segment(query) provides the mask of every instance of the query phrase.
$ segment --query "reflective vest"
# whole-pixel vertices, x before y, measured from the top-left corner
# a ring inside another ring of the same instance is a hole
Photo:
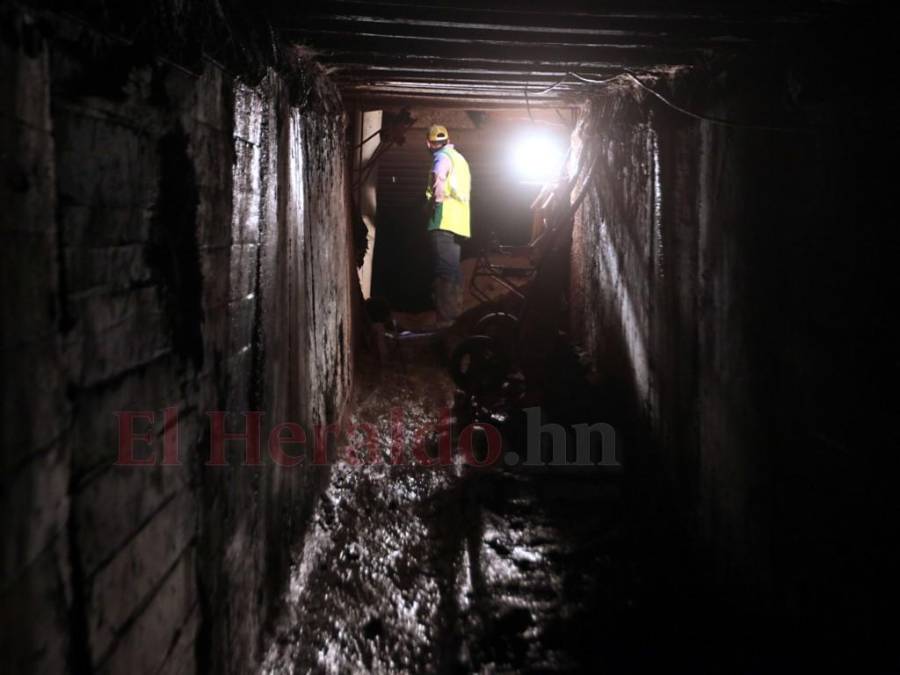
[[[432,221],[429,225],[429,229],[438,229],[447,230],[464,237],[470,237],[470,212],[471,176],[468,163],[464,158],[455,148],[445,147],[437,152],[442,153],[450,159],[451,167],[447,179],[447,192],[444,200],[439,207],[440,215],[439,222]],[[434,197],[430,183],[426,191],[426,197],[430,200]]]

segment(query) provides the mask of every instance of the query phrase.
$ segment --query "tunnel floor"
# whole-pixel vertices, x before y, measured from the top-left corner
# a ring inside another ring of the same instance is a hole
[[[392,410],[403,410],[403,442],[409,449],[428,437],[431,457],[441,429],[441,410],[451,410],[457,432],[471,419],[441,360],[420,350],[417,356],[363,371],[350,423],[374,425],[380,461],[357,465],[335,462],[293,563],[290,582],[259,672],[267,674],[319,672],[490,673],[604,672],[609,673],[785,673],[842,663],[858,664],[862,655],[852,647],[822,651],[823,635],[810,627],[783,624],[775,617],[749,613],[709,594],[708,574],[688,560],[680,530],[672,527],[672,508],[640,474],[646,473],[631,444],[624,447],[624,468],[557,466],[530,467],[499,462],[481,469],[468,464],[457,448],[445,466],[426,467],[419,463],[391,464]],[[616,406],[602,391],[587,392],[572,375],[571,358],[558,374],[570,384],[544,405],[556,421],[566,424],[565,413],[601,415]],[[611,411],[618,432],[634,440],[641,433]],[[506,427],[503,451],[523,455],[515,440]],[[584,398],[601,404],[586,414]]]
[[[306,541],[294,564],[285,615],[269,648],[262,672],[523,672],[572,672],[621,659],[625,648],[620,635],[635,609],[634,592],[640,580],[627,552],[623,527],[620,476],[599,473],[592,468],[566,472],[504,467],[472,468],[456,456],[451,466],[336,465],[315,511]],[[421,364],[398,370],[382,369],[377,383],[359,400],[353,421],[377,424],[380,449],[386,459],[390,450],[390,409],[401,406],[408,422],[406,433],[437,425],[440,408],[453,404],[454,385],[442,367]]]

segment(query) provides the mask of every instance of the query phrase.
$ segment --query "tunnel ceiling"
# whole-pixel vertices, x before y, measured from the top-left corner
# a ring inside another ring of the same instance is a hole
[[[743,3],[727,2],[657,2],[636,0],[630,3],[551,1],[474,3],[431,0],[427,5],[409,1],[329,0],[309,3],[284,13],[279,28],[285,40],[311,52],[331,68],[347,99],[362,99],[374,107],[413,104],[457,105],[463,107],[556,106],[577,101],[590,84],[577,78],[597,79],[620,75],[625,69],[641,72],[660,72],[701,63],[715,55],[759,45],[798,30],[840,10],[846,3],[801,1]]]

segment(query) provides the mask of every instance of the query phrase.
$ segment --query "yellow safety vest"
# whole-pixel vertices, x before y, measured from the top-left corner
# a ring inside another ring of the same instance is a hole
[[[470,237],[470,214],[471,176],[468,163],[465,159],[455,148],[445,147],[438,152],[444,153],[451,161],[451,167],[447,180],[448,189],[443,202],[440,223],[435,228],[433,224],[430,229],[438,229],[447,230],[464,237]],[[430,183],[426,191],[426,198],[430,200],[434,197]]]

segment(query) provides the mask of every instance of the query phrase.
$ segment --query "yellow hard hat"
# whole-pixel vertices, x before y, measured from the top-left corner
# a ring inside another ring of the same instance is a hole
[[[446,127],[439,125],[431,125],[427,134],[428,141],[432,142],[449,141],[449,134]]]

